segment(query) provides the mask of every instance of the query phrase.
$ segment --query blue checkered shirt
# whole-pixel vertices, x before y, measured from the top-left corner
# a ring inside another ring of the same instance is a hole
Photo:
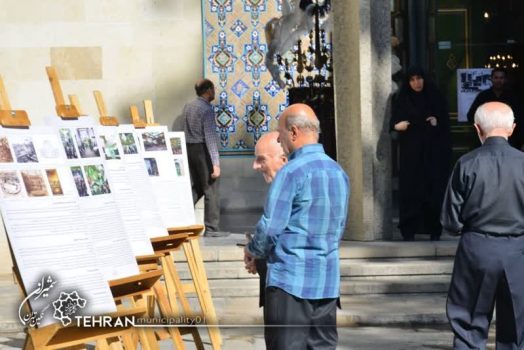
[[[198,98],[186,104],[183,110],[183,115],[185,120],[184,129],[186,139],[186,143],[205,143],[211,158],[212,164],[218,166],[219,166],[219,153],[218,149],[219,145],[219,138],[216,132],[215,116],[212,105],[208,101],[201,97]]]
[[[348,177],[339,165],[325,154],[321,144],[305,145],[292,153],[287,164],[277,173],[270,187],[263,214],[257,225],[253,239],[247,246],[247,250],[253,255],[260,258],[266,257],[268,261],[267,286],[279,287],[290,294],[303,299],[314,299],[335,298],[339,296],[340,283],[339,244],[346,224],[350,186]]]

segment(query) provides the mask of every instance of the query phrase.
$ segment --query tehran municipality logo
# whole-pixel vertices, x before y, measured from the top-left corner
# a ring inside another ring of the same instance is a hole
[[[58,291],[55,287],[57,281],[50,275],[45,274],[39,281],[35,289],[29,293],[19,306],[18,313],[19,318],[22,325],[32,328],[41,325],[43,326],[60,321],[63,327],[71,325],[82,328],[103,327],[107,328],[134,327],[198,327],[204,325],[206,317],[198,315],[191,316],[181,315],[154,317],[149,316],[145,317],[138,317],[134,315],[124,315],[120,316],[104,315],[84,315],[89,311],[86,307],[88,302],[76,290],[70,291]]]
[[[51,307],[54,309],[52,317],[61,322],[63,326],[67,326],[72,323],[73,318],[79,309],[84,309],[88,301],[80,297],[78,291],[66,292],[61,292],[56,300],[46,302],[45,299],[48,299],[51,292],[57,282],[49,275],[43,276],[37,284],[37,288],[32,291],[21,303],[18,310],[20,322],[25,326],[32,327],[38,326],[42,321]],[[23,313],[24,305],[29,302],[28,306],[29,312]]]
[[[52,303],[54,308],[54,312],[53,317],[56,319],[61,321],[63,326],[67,326],[72,322],[72,318],[79,308],[85,308],[87,301],[81,298],[76,291],[69,293],[61,292],[59,298]]]

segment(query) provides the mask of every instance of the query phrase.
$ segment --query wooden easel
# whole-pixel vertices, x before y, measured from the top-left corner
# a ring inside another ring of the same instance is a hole
[[[118,120],[116,117],[108,115],[103,97],[101,92],[97,90],[93,91],[100,117],[99,120],[101,125],[108,126],[118,126],[119,124]]]
[[[79,111],[79,107],[78,99],[73,95],[69,95],[70,101],[71,104],[66,104],[64,98],[56,70],[53,66],[47,66],[46,70],[48,77],[51,86],[55,101],[55,108],[58,116],[65,120],[66,119],[76,119],[83,114]]]
[[[156,264],[160,264],[164,272],[165,280],[165,291],[160,293],[167,294],[171,308],[178,314],[179,306],[178,308],[177,295],[180,302],[184,315],[189,316],[203,316],[206,322],[213,349],[217,350],[221,348],[222,341],[218,325],[216,313],[212,299],[201,253],[198,240],[204,229],[203,225],[192,225],[194,226],[172,228],[168,228],[169,236],[152,238],[151,241],[155,252],[155,256],[146,256],[137,258],[141,269],[145,270],[154,269]],[[177,271],[172,253],[180,249],[183,249],[192,279],[190,283],[182,283],[181,279]],[[202,313],[198,314],[193,312],[189,303],[188,296],[191,293],[195,293],[199,302]]]
[[[156,331],[157,337],[162,340],[171,337],[177,348],[178,349],[185,349],[185,346],[181,337],[181,335],[186,333],[188,331],[193,334],[194,340],[198,349],[204,349],[202,341],[196,328],[184,328],[181,332],[178,328],[168,327],[167,330],[160,329]],[[173,310],[165,293],[161,282],[159,281],[151,286],[154,293],[154,300],[158,306],[160,313],[160,315],[166,317],[175,316],[179,314],[178,310]],[[115,126],[119,125],[118,120],[114,117],[108,116],[103,97],[101,91],[93,91],[94,95],[100,115],[100,125]],[[142,273],[150,273],[156,271],[162,272],[162,270],[158,268],[160,263],[161,254],[155,254],[136,258]],[[140,261],[144,261],[143,265]]]
[[[222,341],[219,329],[216,313],[212,299],[200,249],[198,239],[204,230],[204,226],[200,225],[195,225],[186,227],[168,228],[169,236],[165,237],[157,237],[151,239],[155,253],[160,255],[159,261],[161,266],[164,271],[165,281],[165,285],[170,304],[173,310],[178,310],[178,306],[176,298],[177,294],[185,315],[195,315],[190,306],[187,296],[190,293],[196,293],[197,298],[202,311],[202,315],[205,319],[208,326],[208,330],[213,349],[218,350],[221,348]],[[179,249],[182,246],[192,278],[192,283],[182,283],[174,263],[174,258],[171,253]],[[145,100],[144,105],[148,122],[146,125],[151,122],[155,125],[151,101]],[[135,106],[131,106],[131,111],[133,123],[136,129],[142,127],[143,123],[139,116]],[[154,265],[153,260],[139,257],[138,260],[140,265],[145,264],[149,266]],[[138,125],[134,123],[138,120]]]
[[[2,77],[0,75],[0,124],[5,127],[30,127],[30,122],[28,116],[26,112],[22,110],[12,110],[10,102],[3,81]]]
[[[158,270],[145,272],[135,276],[131,276],[121,279],[110,281],[110,287],[117,306],[120,312],[129,312],[134,309],[145,309],[145,316],[154,316],[154,309],[155,301],[157,301],[162,315],[171,315],[171,310],[166,309],[164,301],[160,298],[156,297],[156,292],[159,288],[162,269],[156,269]],[[73,108],[60,107],[63,102],[63,96],[58,77],[53,67],[46,67],[47,71],[55,99],[57,111],[62,110],[67,110],[70,112],[65,116],[59,116],[63,119],[75,119],[79,117],[80,106],[78,100],[75,95],[70,95]],[[119,125],[116,117],[108,117],[102,95],[98,90],[93,93],[101,116],[100,121],[102,125]],[[155,350],[159,349],[154,332],[139,328],[138,335],[143,349],[148,350]],[[178,328],[170,328],[164,333],[171,337],[177,349],[185,349],[184,343]],[[126,347],[136,348],[136,335],[130,339],[126,338]],[[124,298],[131,301],[131,308],[124,308]]]
[[[141,119],[138,109],[136,105],[131,105],[130,108],[130,112],[132,123],[133,124],[135,128],[144,128],[148,125],[147,124],[144,120]]]
[[[114,328],[79,328],[74,326],[64,327],[56,323],[40,328],[28,328],[24,349],[62,349],[66,348],[73,349],[85,349],[86,343],[96,342],[98,349],[104,350],[115,349],[122,349],[122,343],[129,349],[135,348],[133,339],[135,330],[130,327]],[[111,282],[110,288],[116,300],[124,295],[129,296],[145,295],[152,289],[152,285],[160,279],[161,271],[145,273],[137,277],[133,276]],[[11,111],[8,96],[2,81],[0,77],[0,89],[1,103],[0,124],[4,127],[29,128],[30,124],[26,111]],[[111,318],[130,316],[142,317],[148,315],[148,309],[145,303],[139,300],[133,307],[125,310],[119,310],[115,313],[110,314]],[[10,245],[11,256],[13,263],[13,271],[17,282],[25,299],[26,291],[13,252]],[[144,349],[156,350],[159,346],[146,333],[139,330],[139,337]]]
[[[198,240],[204,231],[204,225],[193,225],[185,227],[168,228],[169,237],[185,237],[181,245],[184,252],[192,279],[192,283],[182,283],[175,266],[172,254],[165,258],[162,264],[162,268],[172,274],[172,282],[178,293],[183,308],[186,313],[191,313],[187,295],[191,293],[195,293],[199,302],[200,308],[208,326],[208,330],[213,349],[220,349],[222,342],[217,319],[216,313],[212,299],[204,264]],[[170,253],[175,251],[171,249]]]

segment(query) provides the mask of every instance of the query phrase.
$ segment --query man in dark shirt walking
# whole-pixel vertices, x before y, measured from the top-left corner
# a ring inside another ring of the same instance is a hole
[[[491,71],[491,78],[492,86],[488,89],[481,91],[476,97],[469,109],[467,116],[469,122],[474,123],[474,118],[477,108],[487,102],[501,102],[507,104],[513,111],[515,119],[516,127],[513,134],[509,139],[510,144],[517,149],[521,149],[524,141],[524,126],[522,112],[517,97],[506,87],[507,77],[507,73],[505,69],[496,67]]]
[[[497,306],[497,349],[524,349],[524,239],[524,154],[510,146],[507,140],[514,130],[513,113],[508,105],[498,102],[489,102],[476,109],[474,126],[483,145],[460,158],[455,167],[446,192],[442,210],[441,221],[443,228],[451,233],[462,234],[456,255],[452,279],[447,302],[447,315],[455,336],[453,349],[485,349],[495,302]]]
[[[220,168],[218,146],[219,148],[219,139],[216,133],[215,115],[210,102],[214,100],[215,94],[214,84],[209,79],[201,79],[195,85],[196,99],[185,105],[183,110],[184,128],[186,139],[190,174],[193,186],[193,199],[195,204],[203,195],[205,202],[204,222],[206,227],[205,236],[212,237],[226,236],[229,234],[219,231],[220,208],[219,195],[219,184]]]

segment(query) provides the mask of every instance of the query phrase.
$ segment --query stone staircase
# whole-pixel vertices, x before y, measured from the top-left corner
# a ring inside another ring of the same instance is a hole
[[[422,241],[412,242],[342,242],[341,254],[341,297],[342,309],[338,314],[338,322],[340,326],[370,325],[385,325],[442,324],[447,323],[445,312],[445,302],[453,265],[453,260],[458,240],[451,237],[447,237],[439,242]],[[220,323],[224,325],[242,325],[263,324],[262,311],[258,306],[258,276],[250,275],[244,269],[243,250],[235,244],[244,240],[243,236],[234,234],[227,238],[215,239],[203,239],[201,245],[212,296]],[[189,279],[189,274],[182,255],[177,253],[176,257],[178,269],[182,279]]]

